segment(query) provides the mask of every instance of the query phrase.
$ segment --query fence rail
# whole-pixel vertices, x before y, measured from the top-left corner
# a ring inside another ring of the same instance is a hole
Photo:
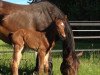
[[[96,51],[100,51],[100,49],[77,49],[75,50],[76,52],[79,51],[87,52]],[[14,52],[10,50],[8,51],[0,51],[0,54],[5,53],[12,53]],[[60,52],[62,52],[62,50],[52,50],[53,53]],[[33,53],[33,51],[28,51],[28,53]],[[34,52],[35,52],[35,51],[34,50]]]
[[[70,21],[70,25],[73,27],[82,27],[83,25],[84,29],[80,30],[81,29],[74,30],[76,29],[71,30],[74,32],[82,32],[80,33],[89,32],[87,33],[91,32],[95,32],[94,33],[100,32],[100,29],[94,29],[90,30],[92,29],[86,29],[85,31],[85,27],[89,26],[90,27],[100,27],[100,21]],[[100,39],[100,35],[98,36],[92,36],[94,35],[89,36],[85,35],[86,36],[74,36],[74,39]]]
[[[96,38],[100,39],[100,36],[77,36],[73,38],[76,39],[98,39]]]
[[[99,32],[100,30],[71,30],[74,32]]]
[[[70,21],[70,25],[73,26],[100,26],[100,21]]]

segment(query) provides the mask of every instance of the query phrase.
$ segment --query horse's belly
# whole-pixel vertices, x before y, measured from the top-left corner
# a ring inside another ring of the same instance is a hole
[[[26,47],[31,49],[35,51],[38,51],[38,49],[40,45],[39,46],[40,43],[36,40],[38,39],[35,40],[33,36],[33,38],[29,37],[27,39],[26,37],[25,43]]]
[[[32,48],[27,45],[25,45],[24,50],[25,51],[31,51],[29,50],[33,51],[38,52],[38,49],[36,48]]]

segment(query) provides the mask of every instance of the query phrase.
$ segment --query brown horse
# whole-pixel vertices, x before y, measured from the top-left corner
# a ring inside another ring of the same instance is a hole
[[[11,44],[12,42],[9,37],[9,34],[16,31],[20,29],[24,29],[35,30],[37,31],[46,33],[46,37],[49,41],[52,41],[48,39],[51,39],[51,37],[53,41],[52,34],[53,29],[54,31],[53,23],[55,20],[55,18],[58,18],[63,19],[65,16],[56,6],[46,1],[47,2],[42,2],[34,3],[30,5],[19,5],[6,2],[2,1],[0,1],[0,39],[1,39],[5,42]],[[63,40],[63,61],[61,67],[62,70],[61,71],[63,75],[74,75],[78,72],[77,71],[76,67],[78,67],[76,63],[78,63],[77,57],[76,56],[74,52],[74,44],[73,35],[71,31],[70,24],[69,26],[68,20],[64,20],[63,22],[65,27],[64,31],[67,36]],[[56,42],[57,41],[59,36],[59,35],[57,34],[54,35],[58,37],[55,37]],[[70,72],[74,71],[73,74],[69,74],[69,70]],[[74,68],[75,70],[72,69]]]
[[[26,45],[30,48],[38,52],[39,64],[39,75],[45,75],[43,74],[44,68],[45,66],[45,69],[46,75],[48,75],[49,68],[48,61],[49,54],[50,50],[54,47],[55,41],[55,35],[58,31],[58,34],[64,38],[66,37],[66,35],[64,31],[64,26],[65,28],[63,21],[64,20],[58,19],[55,20],[54,29],[50,32],[52,32],[52,36],[50,36],[54,39],[49,39],[46,37],[46,33],[45,32],[41,32],[34,30],[20,29],[13,33],[12,34],[11,36],[12,42],[14,46],[13,60],[12,65],[12,69],[15,75],[18,75],[18,68],[20,61],[22,55],[21,54],[22,51],[25,45]]]

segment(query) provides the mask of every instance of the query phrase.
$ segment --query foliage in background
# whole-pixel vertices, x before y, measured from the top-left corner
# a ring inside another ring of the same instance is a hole
[[[64,13],[68,15],[69,19],[70,20],[74,20],[72,21],[77,20],[84,20],[91,21],[89,20],[93,21],[100,20],[100,1],[98,0],[47,0],[53,3],[59,7]],[[41,1],[39,0],[33,0],[34,1]],[[33,1],[31,0],[29,0],[29,1]],[[45,0],[42,0],[43,1]]]

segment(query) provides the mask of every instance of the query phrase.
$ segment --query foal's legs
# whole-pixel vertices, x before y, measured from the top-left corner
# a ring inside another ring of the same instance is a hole
[[[39,75],[44,75],[44,69],[45,69],[45,75],[49,75],[49,63],[48,65],[49,52],[46,53],[42,51],[39,53]],[[45,68],[44,68],[44,67],[45,67]]]
[[[49,64],[48,58],[49,60],[49,51],[45,56],[44,64],[45,70],[45,75],[49,75],[49,65],[48,62]]]
[[[17,44],[15,45],[14,46],[13,59],[11,65],[12,71],[12,75],[18,75],[18,69],[19,65],[22,55],[21,53],[23,49],[23,46],[21,46]]]
[[[52,75],[52,67],[53,69],[52,60],[52,56],[50,51],[49,54],[48,60],[46,63],[47,65],[47,62],[48,62],[49,68],[48,67],[49,71],[49,74],[47,75]],[[36,61],[36,65],[34,71],[34,73],[38,74],[37,73],[39,69],[38,65],[39,67],[39,60],[38,55],[37,53]],[[48,69],[44,69],[46,70]],[[46,66],[45,65],[45,67],[46,67]],[[45,72],[46,72],[47,71],[45,71]]]
[[[39,75],[44,75],[44,62],[45,56],[45,52],[42,48],[38,53],[39,64],[38,68],[39,66]]]
[[[52,56],[50,51],[48,60],[49,70],[49,75],[53,75],[52,72],[53,74],[52,69],[53,68],[52,61]],[[36,65],[34,71],[34,73],[38,74],[37,73],[39,69],[38,67],[39,63],[38,55],[37,53],[36,61]]]

